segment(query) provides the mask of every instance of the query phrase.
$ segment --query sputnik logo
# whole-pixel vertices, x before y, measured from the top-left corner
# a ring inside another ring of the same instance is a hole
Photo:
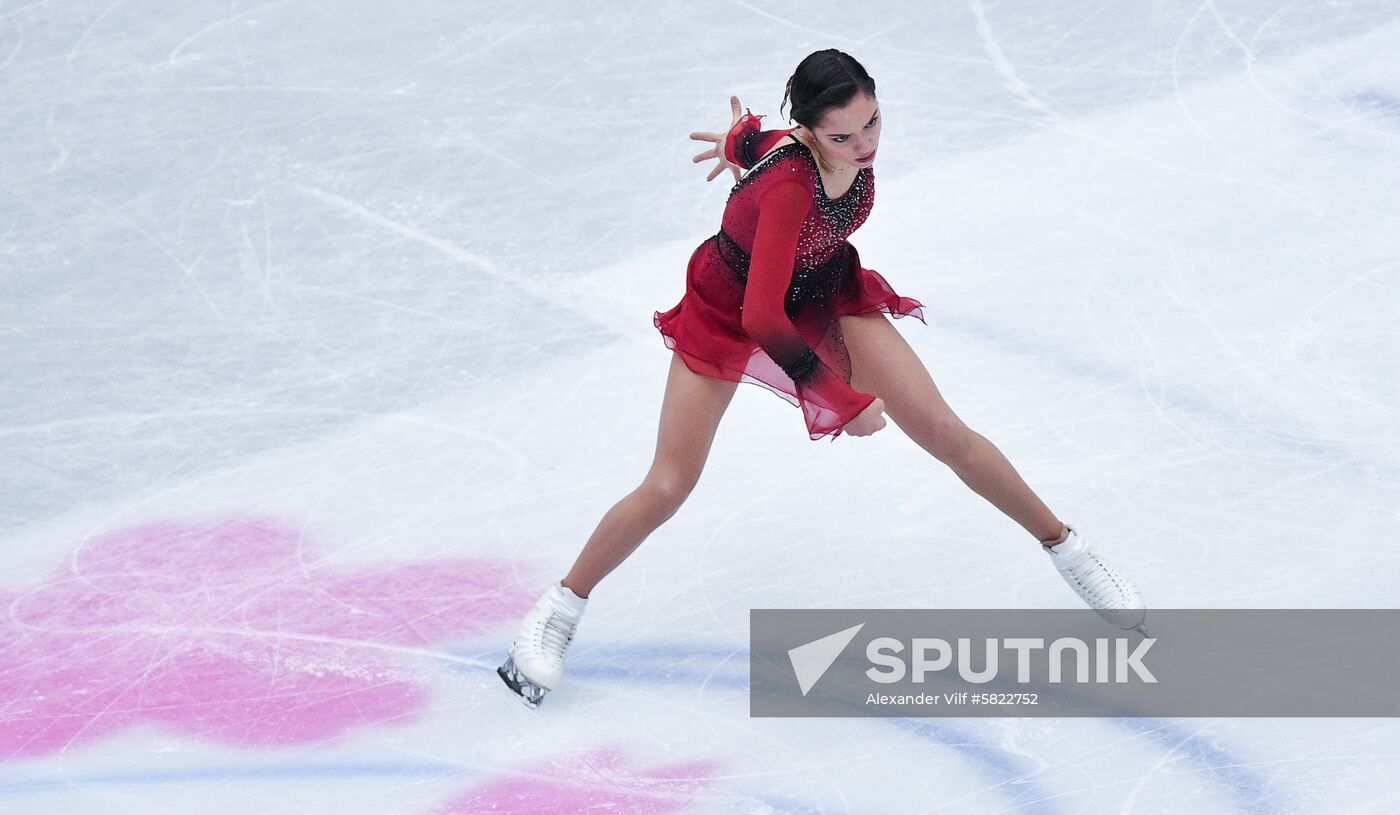
[[[809,691],[821,678],[864,625],[863,623],[788,650],[788,654],[802,694],[805,697]]]

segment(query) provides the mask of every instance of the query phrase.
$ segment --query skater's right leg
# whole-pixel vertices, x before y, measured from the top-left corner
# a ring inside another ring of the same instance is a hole
[[[496,670],[500,677],[528,706],[536,707],[563,676],[565,655],[593,587],[627,557],[652,532],[675,513],[698,481],[719,423],[738,384],[696,374],[674,353],[662,405],[655,458],[641,485],[611,508],[599,523],[568,575],[547,591],[526,614],[504,664]]]
[[[560,582],[579,596],[587,598],[597,584],[633,552],[643,540],[677,511],[698,482],[721,419],[732,399],[738,384],[691,372],[677,352],[673,353],[661,410],[655,455],[651,467],[640,485],[614,505],[602,518],[569,572]]]

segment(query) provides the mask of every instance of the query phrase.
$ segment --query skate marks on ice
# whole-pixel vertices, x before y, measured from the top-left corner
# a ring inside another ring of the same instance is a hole
[[[1104,761],[1115,755],[1131,755],[1132,769],[1114,785],[1133,788],[1129,799],[1136,799],[1155,780],[1190,778],[1197,797],[1219,803],[1228,802],[1228,811],[1244,813],[1274,813],[1302,811],[1268,769],[1268,761],[1256,762],[1232,752],[1219,734],[1220,719],[1176,720],[1141,717],[1108,717],[1075,721],[1074,727],[1085,728],[1073,751],[1053,750],[1058,760],[1047,763],[1039,758],[1047,752],[1018,750],[1015,734],[1024,729],[1054,732],[1057,720],[964,721],[956,718],[879,718],[863,720],[872,729],[892,728],[945,751],[983,784],[974,795],[938,800],[938,806],[960,811],[958,804],[981,805],[995,797],[1003,808],[1043,815],[1079,810],[1060,785],[1046,782],[1064,774],[1080,779],[1076,763]],[[676,647],[660,644],[596,647],[582,649],[570,664],[568,682],[549,715],[579,701],[568,690],[582,683],[614,683],[628,687],[660,688],[669,685],[747,695],[749,655],[747,649]],[[817,807],[777,796],[742,799],[761,802],[775,813],[834,812],[830,807]],[[511,701],[512,692],[498,686],[499,696],[527,717],[541,716]],[[1088,786],[1071,791],[1092,796],[1098,775],[1081,775]],[[480,671],[466,666],[480,654],[467,654],[451,669]],[[872,757],[852,748],[849,759],[859,762]]]
[[[602,811],[621,811],[638,815],[667,815],[683,811],[701,797],[718,769],[714,761],[696,760],[651,767],[628,758],[622,748],[607,746],[562,752],[531,762],[528,766],[510,767],[483,779],[438,805],[419,810],[424,815],[469,815],[506,812],[514,814]],[[388,778],[405,782],[426,779],[459,779],[472,771],[456,762],[425,761],[410,763],[270,763],[265,765],[171,770],[143,774],[116,774],[58,781],[34,781],[0,786],[0,795],[77,787],[183,784],[231,779],[307,779]],[[823,811],[800,804],[764,812],[813,813]]]
[[[475,815],[479,813],[511,812],[515,815],[551,815],[562,812],[616,811],[645,815],[668,815],[688,808],[705,786],[707,778],[718,771],[718,764],[700,759],[642,771],[619,748],[599,747],[575,753],[548,757],[517,776],[499,777],[453,799],[433,811],[431,815]]]
[[[133,527],[95,539],[74,555],[70,571],[10,599],[7,636],[39,660],[32,670],[17,664],[12,645],[0,666],[8,697],[27,701],[25,717],[8,708],[0,735],[11,761],[98,737],[141,719],[203,737],[250,746],[323,741],[355,727],[401,723],[423,710],[422,672],[432,668],[471,673],[475,688],[526,716],[539,716],[513,703],[478,654],[442,652],[424,669],[412,665],[421,644],[499,626],[519,616],[527,597],[482,596],[481,583],[502,584],[498,576],[472,581],[470,563],[413,564],[349,573],[315,565],[315,549],[299,531],[264,519],[233,519],[204,525],[161,523]],[[518,806],[573,800],[593,806],[628,805],[630,812],[677,812],[695,800],[730,803],[773,814],[847,811],[773,795],[739,791],[713,779],[701,792],[701,778],[719,775],[712,760],[700,757],[646,771],[605,747],[551,756],[526,768],[505,765],[430,812],[446,815],[487,811],[512,802]],[[741,695],[747,690],[746,651],[642,646],[586,649],[574,664],[574,679],[655,687],[703,687]],[[269,778],[461,778],[465,767],[453,761],[414,762],[283,762],[171,769],[0,784],[0,794],[20,794],[73,786],[164,785],[206,780]],[[895,727],[943,750],[976,776],[984,791],[1023,812],[1060,813],[1055,791],[1041,782],[1046,768],[1032,765],[999,739],[948,722],[877,720],[869,728]],[[1164,749],[1159,763],[1213,780],[1238,802],[1258,802],[1266,785],[1237,759],[1171,723],[1123,721],[1127,739],[1105,738],[1094,751],[1150,741]],[[265,673],[269,636],[280,646],[283,677]],[[48,690],[22,697],[23,679],[36,677]]]
[[[439,560],[347,569],[330,565],[307,532],[264,516],[234,516],[201,522],[155,521],[120,529],[82,542],[59,570],[29,588],[0,593],[5,615],[0,621],[0,748],[9,777],[0,781],[0,796],[95,787],[161,786],[234,779],[459,778],[472,771],[452,761],[251,761],[211,766],[154,766],[147,770],[47,777],[19,770],[27,760],[63,753],[147,723],[198,739],[247,748],[326,744],[357,729],[409,724],[430,711],[430,679],[447,666],[486,683],[487,664],[432,645],[495,632],[522,616],[534,597],[513,589],[515,564],[482,559]],[[714,761],[698,758],[658,767],[643,766],[607,745],[549,756],[526,767],[500,766],[430,812],[441,815],[502,811],[541,813],[597,807],[660,815],[684,810],[717,770]],[[775,811],[815,812],[803,805]]]
[[[71,557],[67,567],[24,592],[0,593],[5,615],[0,621],[0,754],[7,760],[60,751],[146,721],[185,733],[236,746],[323,742],[361,726],[409,721],[426,709],[432,666],[450,656],[427,646],[489,631],[523,613],[533,599],[512,588],[511,564],[479,559],[393,563],[377,568],[339,569],[318,561],[318,547],[299,529],[264,517],[235,517],[201,523],[155,522],[114,531],[86,542]]]

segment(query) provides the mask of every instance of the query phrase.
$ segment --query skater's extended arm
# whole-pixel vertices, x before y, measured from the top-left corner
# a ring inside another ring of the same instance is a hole
[[[765,154],[790,130],[759,131],[760,117],[748,112],[741,114],[741,106],[737,96],[731,96],[732,123],[727,133],[695,132],[690,134],[690,139],[714,142],[714,147],[693,157],[693,163],[715,158],[717,163],[706,178],[711,181],[727,169],[731,171],[736,183],[741,179],[740,169],[749,169],[757,159]]]
[[[809,428],[838,428],[850,422],[875,400],[874,396],[854,389],[819,358],[788,317],[784,307],[787,290],[791,283],[800,229],[814,202],[811,189],[795,181],[781,181],[765,191],[759,201],[759,213],[741,317],[742,327],[787,374],[797,386]]]

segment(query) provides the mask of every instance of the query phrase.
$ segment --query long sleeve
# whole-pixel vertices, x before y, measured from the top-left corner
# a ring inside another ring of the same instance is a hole
[[[786,293],[791,283],[800,229],[813,203],[812,191],[794,181],[781,181],[764,192],[758,203],[759,213],[742,309],[742,327],[784,371],[796,386],[811,438],[816,439],[828,433],[839,435],[840,429],[874,401],[875,396],[855,390],[829,367],[804,340],[785,312]]]
[[[730,163],[748,170],[757,160],[768,152],[777,142],[788,134],[791,130],[782,130],[760,131],[761,115],[754,115],[746,107],[746,112],[727,134],[725,142],[725,157]]]

